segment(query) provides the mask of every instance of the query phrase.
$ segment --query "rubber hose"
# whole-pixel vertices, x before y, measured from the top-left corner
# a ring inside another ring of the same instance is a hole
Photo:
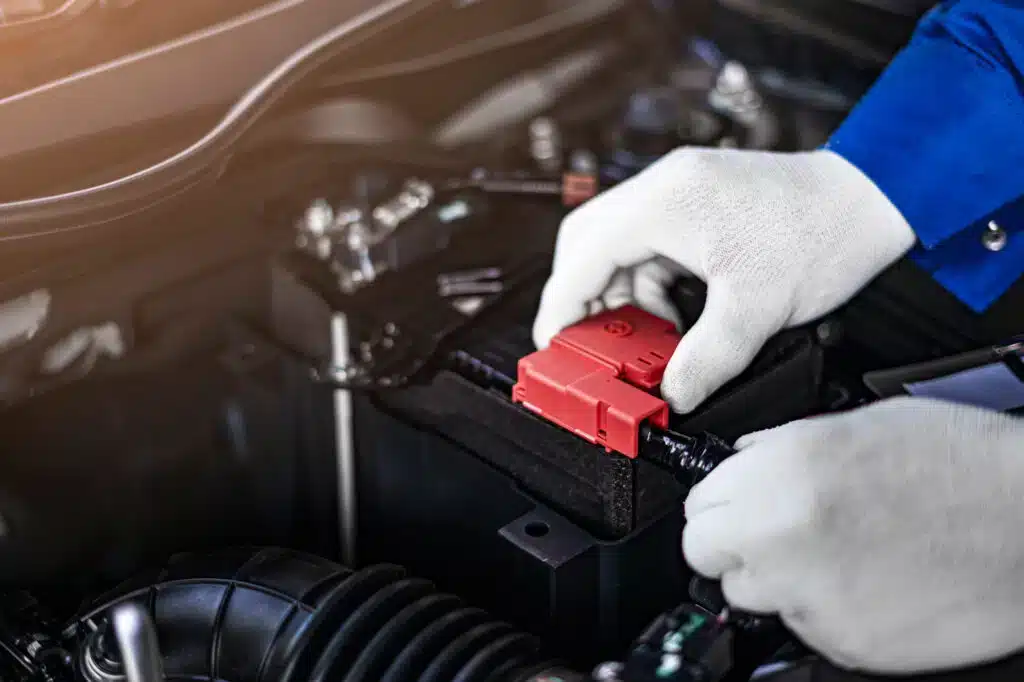
[[[96,639],[89,635],[104,624],[112,607],[131,600],[148,607],[156,627],[167,680],[240,682],[513,682],[533,676],[529,673],[556,665],[541,656],[539,640],[464,604],[458,597],[439,593],[429,581],[412,578],[399,566],[383,565],[352,571],[322,558],[282,549],[240,550],[176,557],[161,571],[134,579],[97,601],[76,619],[80,653]]]

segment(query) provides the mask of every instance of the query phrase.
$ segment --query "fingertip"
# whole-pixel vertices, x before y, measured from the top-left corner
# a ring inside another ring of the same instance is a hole
[[[738,451],[749,447],[753,445],[757,442],[756,434],[752,433],[741,437],[735,441],[733,448]]]
[[[552,325],[548,322],[540,317],[538,317],[534,325],[532,332],[532,336],[534,344],[538,350],[546,349],[550,344],[557,330],[552,331]]]
[[[690,490],[683,504],[683,510],[684,518],[689,520],[695,518],[700,514],[713,508],[727,503],[727,501],[719,499],[712,499],[708,496],[704,495],[700,483]]]
[[[738,555],[730,549],[727,543],[733,541],[730,532],[712,519],[703,519],[698,522],[688,522],[682,532],[682,551],[685,560],[692,570],[705,577],[718,580],[725,572],[736,570],[742,567],[742,561]]]
[[[545,285],[534,321],[532,334],[535,345],[539,348],[546,348],[554,337],[564,328],[585,317],[586,305],[583,299],[573,295],[573,291],[568,285],[561,273],[556,270]]]
[[[737,451],[749,448],[763,441],[768,436],[777,430],[778,426],[774,428],[764,429],[746,434],[735,441],[734,447]]]
[[[547,348],[550,343],[551,337],[547,329],[545,312],[543,306],[537,311],[531,331],[531,336],[534,344],[537,349],[542,349]]]
[[[701,353],[692,352],[693,345],[701,342],[694,339],[694,328],[685,333],[669,361],[661,385],[662,398],[667,402],[675,413],[685,415],[691,413],[704,403],[716,388],[713,383],[713,376],[700,370],[701,362]]]
[[[541,348],[546,347],[554,336],[567,327],[587,317],[588,302],[599,299],[615,275],[617,267],[613,261],[599,253],[580,251],[556,261],[553,271],[544,288],[533,328],[534,342]]]
[[[748,566],[746,568],[725,573],[721,578],[722,593],[729,606],[749,613],[760,614],[768,614],[777,612],[778,607],[771,595],[771,590],[766,588]]]
[[[538,349],[543,349],[548,347],[555,336],[565,328],[583,319],[586,315],[586,303],[580,302],[576,305],[563,301],[542,300],[541,304],[534,322],[532,333],[534,343]]]
[[[683,337],[669,363],[662,386],[666,399],[675,410],[685,414],[691,412],[727,383],[745,370],[769,337],[780,328],[779,317],[769,309],[755,307],[752,301],[736,293],[744,289],[728,282],[709,281],[707,301],[699,318]]]
[[[532,333],[532,337],[534,345],[537,350],[543,350],[549,347],[550,343],[551,337],[539,330],[535,327]]]
[[[689,520],[695,518],[699,515],[715,508],[727,505],[730,501],[728,490],[718,483],[719,477],[713,479],[709,476],[689,490],[684,502],[684,517]]]
[[[708,396],[708,392],[698,388],[692,384],[684,388],[679,386],[677,382],[667,384],[663,382],[662,397],[670,406],[673,412],[682,415],[690,414],[704,402]]]

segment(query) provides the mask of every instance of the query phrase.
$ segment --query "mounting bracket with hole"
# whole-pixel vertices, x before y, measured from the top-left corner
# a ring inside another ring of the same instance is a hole
[[[539,507],[520,517],[499,530],[501,536],[518,548],[547,565],[554,567],[566,566],[596,546],[595,538],[554,512]]]

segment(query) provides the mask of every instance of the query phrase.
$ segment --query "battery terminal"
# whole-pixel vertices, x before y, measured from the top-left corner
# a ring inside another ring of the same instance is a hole
[[[522,358],[518,367],[518,382],[513,390],[513,400],[532,412],[606,449],[634,458],[639,454],[641,426],[647,424],[663,429],[668,428],[669,410],[667,403],[656,394],[671,355],[682,337],[672,324],[631,305],[602,313],[564,330],[553,339],[549,347]]]

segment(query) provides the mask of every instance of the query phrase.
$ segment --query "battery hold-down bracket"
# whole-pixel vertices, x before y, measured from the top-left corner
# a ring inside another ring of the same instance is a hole
[[[670,406],[656,394],[670,359],[682,336],[673,325],[632,305],[598,314],[560,332],[547,347],[522,358],[518,365],[518,381],[513,389],[513,400],[537,415],[560,426],[597,445],[632,458],[639,455],[641,426],[645,424],[662,429],[668,428]]]

